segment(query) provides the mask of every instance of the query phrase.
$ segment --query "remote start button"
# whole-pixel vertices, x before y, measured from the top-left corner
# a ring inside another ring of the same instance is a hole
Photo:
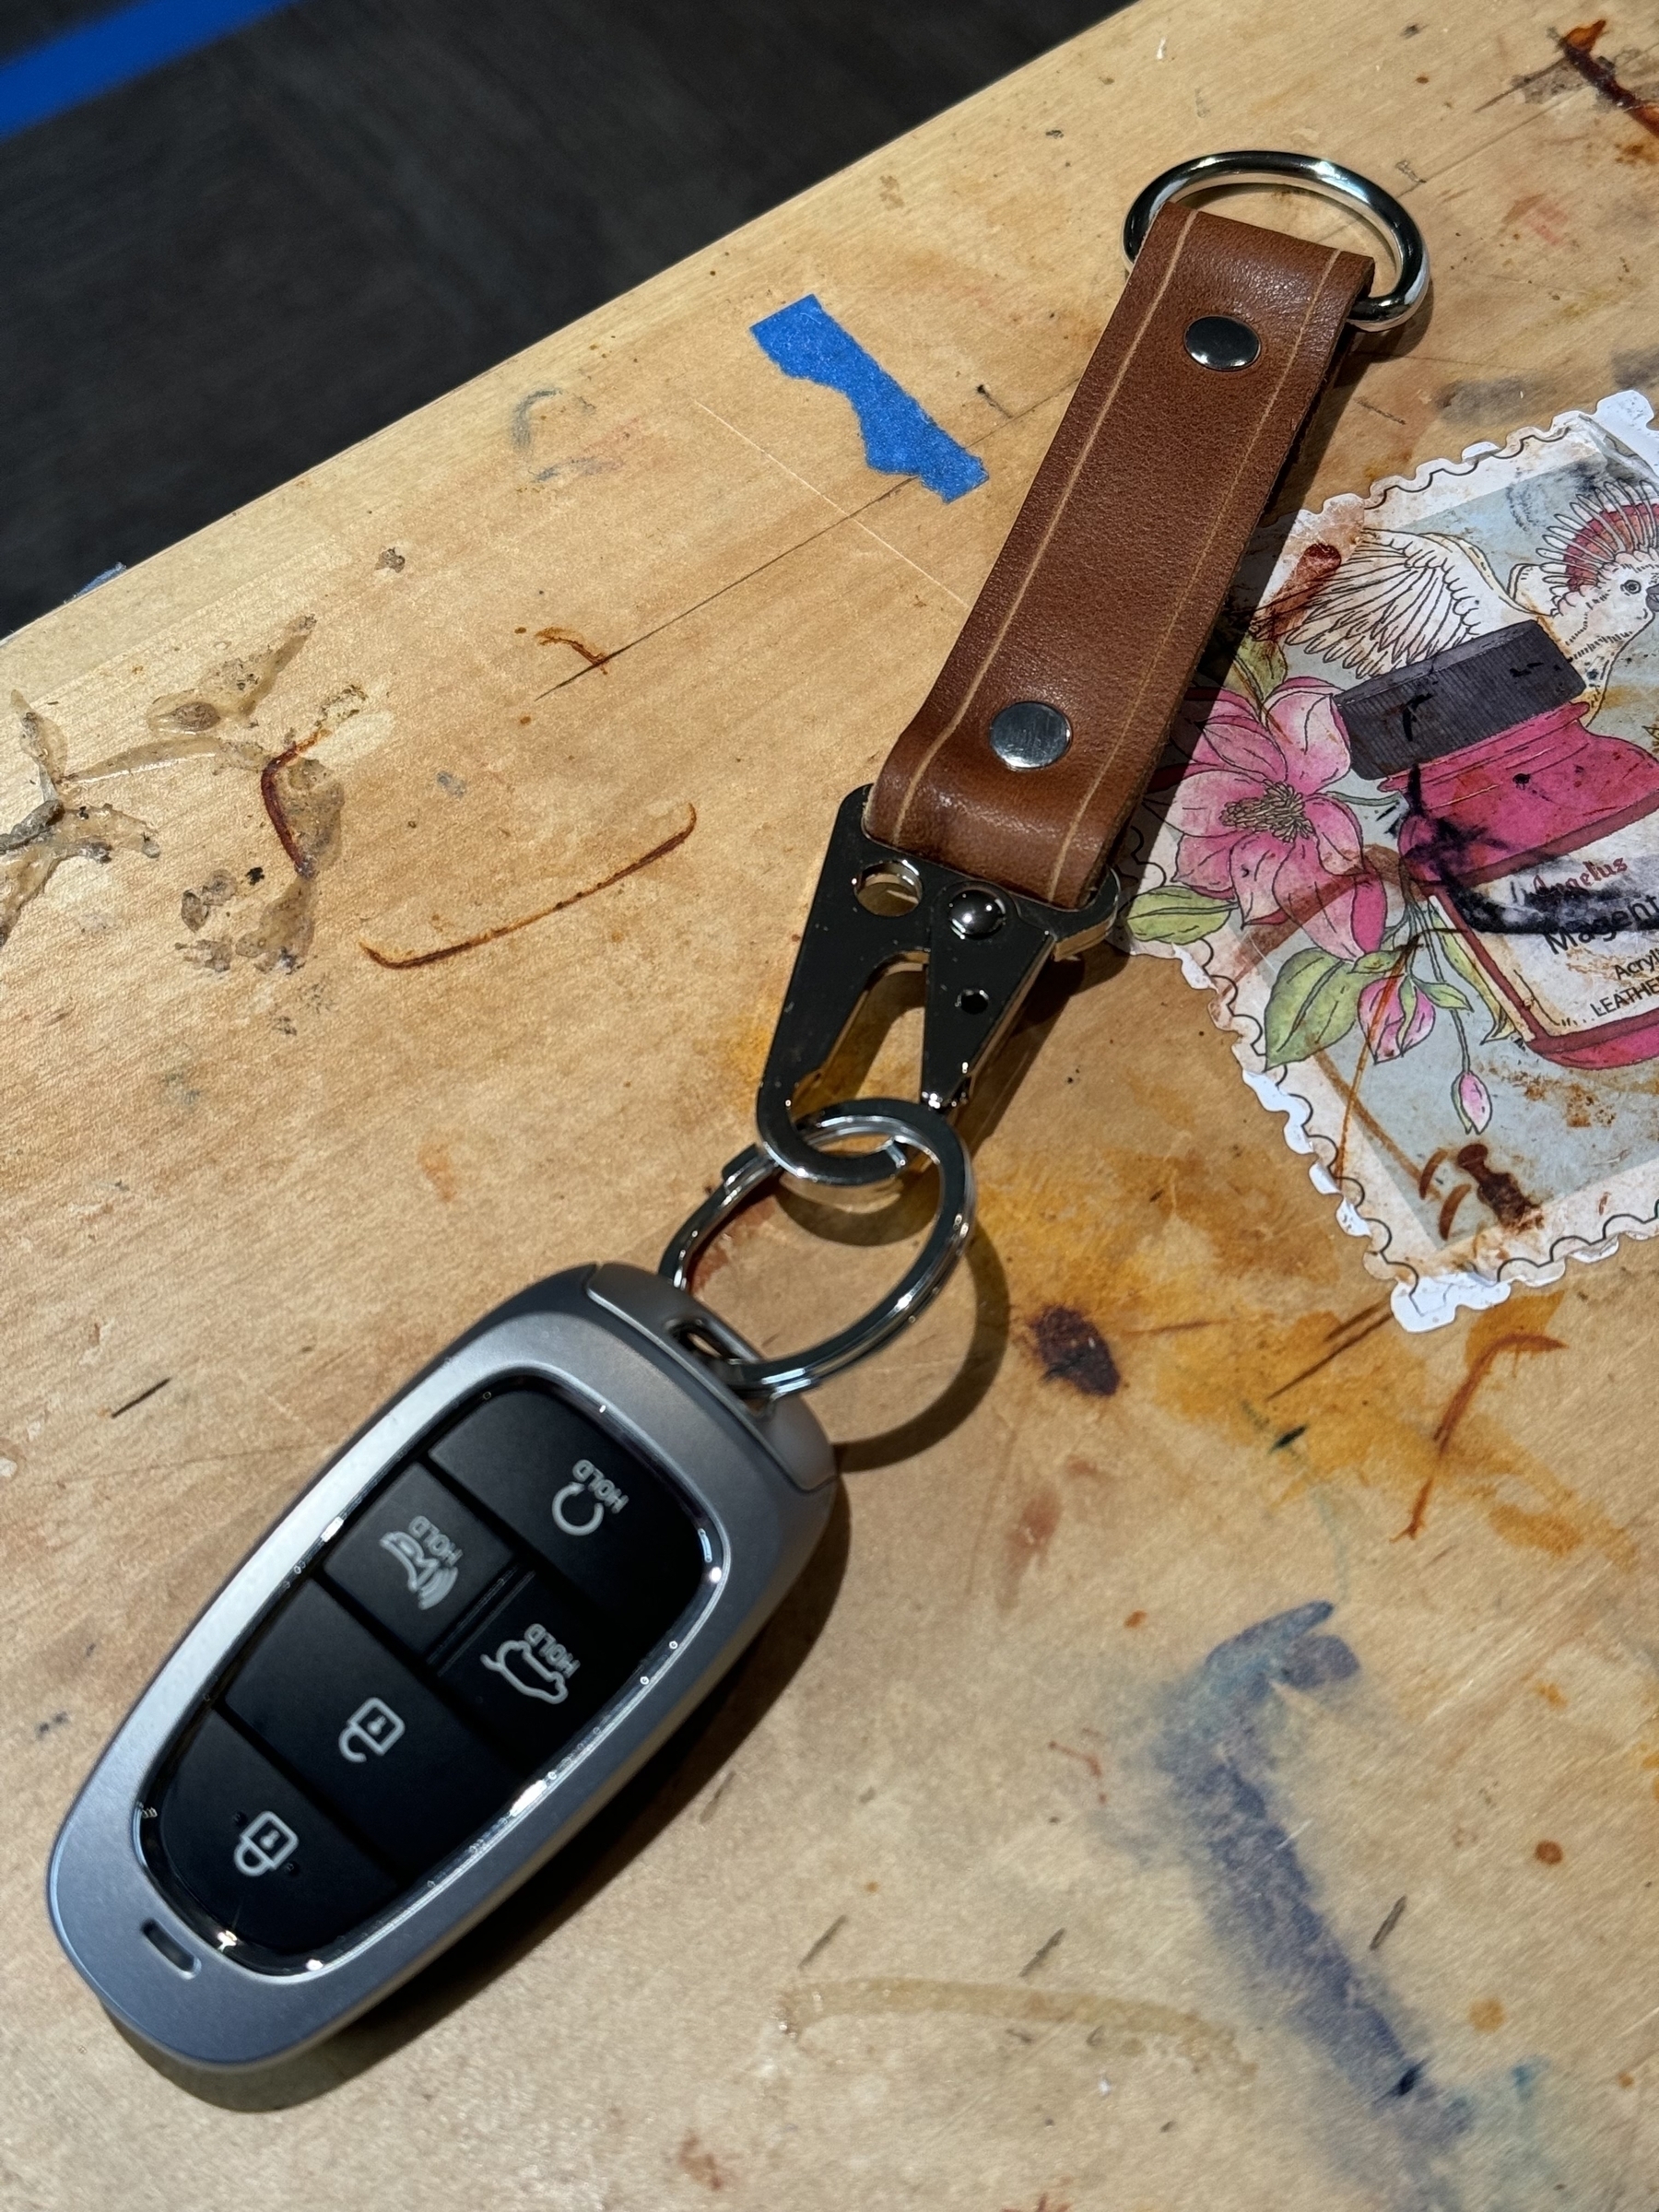
[[[395,1894],[396,1885],[223,1719],[210,1712],[182,1758],[161,1799],[159,1825],[162,1856],[181,1885],[222,1929],[266,1949],[288,1955],[316,1949],[371,1915]]]
[[[663,1481],[615,1439],[560,1401],[540,1391],[508,1390],[488,1399],[427,1453],[442,1470],[487,1505],[604,1610],[628,1615],[629,1633],[647,1625],[642,1653],[691,1599],[703,1568],[702,1552],[689,1518]]]
[[[518,1780],[424,1686],[315,1583],[307,1583],[288,1600],[230,1686],[225,1704],[371,1842],[410,1876],[425,1872],[507,1805]]]
[[[381,1491],[325,1559],[326,1578],[348,1593],[408,1649],[420,1655],[429,1651],[508,1566],[512,1555],[452,1493],[423,1468],[415,1467]]]
[[[577,1732],[629,1675],[629,1654],[617,1647],[579,1602],[534,1578],[510,1593],[441,1671],[445,1684],[512,1753],[524,1769],[533,1769]]]

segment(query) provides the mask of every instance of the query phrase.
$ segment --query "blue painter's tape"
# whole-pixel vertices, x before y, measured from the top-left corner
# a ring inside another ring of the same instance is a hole
[[[752,325],[752,334],[771,359],[789,376],[813,381],[839,392],[850,400],[859,419],[868,465],[882,472],[913,476],[947,502],[982,485],[989,474],[982,461],[950,436],[823,307],[816,296],[809,294]]]
[[[135,0],[133,4],[48,40],[0,65],[0,139],[5,139],[135,78],[290,4],[292,0]]]

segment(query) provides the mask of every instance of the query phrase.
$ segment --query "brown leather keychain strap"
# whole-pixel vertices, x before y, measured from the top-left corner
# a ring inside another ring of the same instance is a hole
[[[1370,259],[1173,205],[1159,215],[1003,548],[932,691],[888,756],[868,803],[865,826],[880,841],[1063,908],[1082,903],[1144,788],[1242,554],[1333,365],[1350,312],[1373,276]],[[1007,756],[1055,754],[1043,764],[1010,765]],[[1206,365],[1247,352],[1244,366]]]

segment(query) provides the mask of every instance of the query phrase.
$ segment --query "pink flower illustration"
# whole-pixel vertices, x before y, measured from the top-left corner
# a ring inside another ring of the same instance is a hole
[[[1476,1135],[1487,1129],[1491,1118],[1492,1107],[1489,1093],[1483,1080],[1470,1069],[1465,1068],[1457,1079],[1453,1089],[1453,1103],[1465,1128]]]
[[[1436,1016],[1434,1001],[1406,974],[1390,975],[1374,980],[1361,991],[1359,1000],[1359,1018],[1361,1033],[1373,1058],[1379,1062],[1396,1059],[1421,1041],[1432,1030]]]
[[[1170,806],[1170,823],[1181,835],[1176,877],[1194,890],[1236,901],[1247,924],[1293,920],[1322,947],[1349,960],[1379,947],[1386,921],[1386,896],[1382,881],[1364,861],[1361,830],[1352,811],[1326,789],[1349,769],[1348,748],[1331,703],[1336,688],[1318,678],[1294,677],[1278,686],[1259,713],[1250,700],[1231,689],[1190,694],[1181,719],[1197,736]]]

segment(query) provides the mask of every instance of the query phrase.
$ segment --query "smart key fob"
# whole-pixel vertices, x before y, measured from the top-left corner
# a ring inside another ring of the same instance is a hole
[[[333,1462],[238,1570],[167,1660],[102,1756],[63,1825],[48,1872],[49,1910],[69,1957],[108,2008],[146,2040],[195,2065],[233,2066],[270,2061],[334,2030],[418,1969],[559,1850],[688,1714],[749,1641],[803,1568],[829,1517],[835,1485],[828,1440],[799,1397],[758,1409],[726,1388],[700,1349],[735,1347],[726,1325],[659,1276],[607,1265],[556,1275],[497,1309],[417,1378]]]

